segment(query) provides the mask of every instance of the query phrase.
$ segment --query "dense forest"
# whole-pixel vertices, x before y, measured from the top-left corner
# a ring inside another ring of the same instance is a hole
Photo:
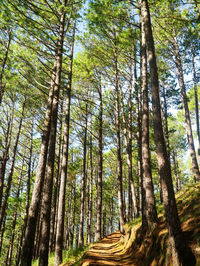
[[[157,206],[163,203],[166,222],[171,243],[177,256],[173,265],[196,265],[195,257],[182,230],[176,204],[175,193],[183,189],[188,184],[194,184],[200,181],[199,165],[200,161],[199,88],[200,68],[199,62],[200,56],[200,2],[195,0],[134,0],[87,0],[0,0],[0,29],[0,265],[31,265],[36,258],[40,266],[48,265],[49,253],[55,254],[55,265],[60,265],[63,261],[63,251],[77,248],[98,241],[107,235],[117,230],[124,236],[126,223],[141,217],[143,234],[147,234],[159,225]]]

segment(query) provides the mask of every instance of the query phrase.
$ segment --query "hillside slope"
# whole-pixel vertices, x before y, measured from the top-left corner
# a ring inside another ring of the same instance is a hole
[[[84,255],[81,261],[71,264],[62,264],[65,265],[80,265],[84,266],[89,265],[131,265],[142,266],[149,265],[153,266],[164,265],[172,265],[172,257],[170,247],[168,243],[168,234],[165,221],[163,214],[163,208],[160,206],[159,224],[153,232],[149,235],[144,237],[141,231],[141,223],[138,223],[126,225],[126,233],[124,237],[120,236],[120,232],[115,232],[103,239],[99,243],[95,243]],[[197,265],[200,265],[200,183],[189,186],[183,191],[179,192],[177,196],[177,204],[183,231],[188,240],[191,247],[197,258]]]

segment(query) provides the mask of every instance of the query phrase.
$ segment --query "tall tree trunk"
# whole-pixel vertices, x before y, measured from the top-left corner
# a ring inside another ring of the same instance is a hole
[[[18,253],[16,256],[15,266],[18,266],[21,258],[22,245],[26,228],[27,224],[28,215],[30,202],[30,189],[31,185],[32,171],[32,164],[33,146],[33,141],[34,123],[34,118],[33,116],[32,125],[30,136],[30,145],[28,167],[28,175],[26,183],[27,184],[26,191],[26,199],[25,212],[24,223],[22,232],[20,240],[20,244],[19,246]]]
[[[3,191],[5,175],[6,167],[7,162],[9,158],[9,153],[11,141],[12,135],[13,122],[14,108],[14,102],[13,104],[10,116],[8,123],[5,139],[5,142],[2,159],[1,158],[0,165],[0,211],[1,209],[2,203]],[[1,251],[1,247],[0,249]]]
[[[62,263],[63,238],[64,232],[64,227],[65,205],[65,196],[67,177],[68,160],[69,138],[70,115],[71,90],[72,82],[72,75],[73,59],[74,43],[75,35],[76,21],[74,24],[72,40],[71,46],[70,59],[67,90],[66,105],[65,121],[64,126],[64,138],[63,149],[61,167],[61,175],[60,186],[58,204],[58,212],[56,236],[55,258],[55,265],[58,265]]]
[[[89,196],[88,213],[88,223],[87,242],[88,246],[92,241],[92,218],[93,202],[93,162],[92,145],[92,135],[90,138],[90,173],[89,190]]]
[[[80,246],[84,245],[84,219],[85,211],[86,185],[86,178],[87,174],[86,171],[86,162],[87,144],[87,133],[88,107],[87,103],[86,102],[86,106],[85,123],[84,135],[83,144],[83,174],[81,188],[81,198],[80,215],[80,222],[79,233],[78,242],[78,246]]]
[[[70,244],[73,249],[74,243],[75,236],[74,238],[75,230],[75,226],[76,210],[76,177],[74,178],[73,187],[73,212],[72,225],[71,238],[71,242]]]
[[[113,194],[113,190],[112,188],[112,193],[110,203],[110,233],[114,232],[113,231],[113,222],[114,218],[113,220],[114,216],[114,203]]]
[[[142,175],[142,171],[141,148],[142,148],[141,143],[141,122],[139,94],[138,87],[137,74],[136,55],[136,45],[135,43],[134,48],[133,62],[134,82],[135,95],[136,105],[136,116],[138,131],[137,139],[138,145],[138,158],[140,158],[139,163],[139,178],[140,180]],[[135,218],[139,216],[139,213],[140,205],[137,199],[136,190],[136,188],[133,181],[133,177],[132,176],[131,183],[131,189],[133,202],[134,210],[134,214]],[[130,148],[131,154],[131,159],[132,157],[132,110],[132,90],[129,90],[129,141],[131,145],[131,150]]]
[[[23,245],[22,257],[21,262],[23,266],[31,265],[35,233],[38,215],[39,207],[41,199],[41,194],[44,182],[47,156],[51,124],[52,108],[54,96],[54,90],[58,92],[60,85],[60,79],[62,67],[62,56],[63,44],[65,20],[65,11],[63,11],[60,18],[59,33],[57,48],[56,53],[55,60],[51,82],[51,86],[49,92],[49,97],[48,102],[44,124],[44,128],[41,147],[37,170],[36,175],[35,183],[30,207],[29,214],[26,231],[25,238]],[[64,6],[66,6],[66,0],[63,0]],[[55,97],[57,97],[56,94],[55,92]]]
[[[141,34],[142,38],[141,43],[141,64],[142,64],[141,68],[142,72],[141,74],[142,100],[143,104],[142,105],[142,158],[143,164],[142,162],[143,169],[142,190],[144,194],[143,199],[143,206],[142,210],[145,211],[141,214],[146,217],[142,219],[142,225],[144,230],[151,230],[156,224],[158,220],[157,215],[155,200],[153,184],[152,180],[151,163],[150,157],[149,136],[149,112],[148,95],[147,66],[146,45],[144,25],[144,21],[142,18],[141,25]]]
[[[61,171],[60,172],[61,160],[61,154],[62,138],[63,120],[63,100],[61,99],[60,107],[61,109],[60,114],[61,112],[59,129],[58,138],[57,157],[56,168],[54,182],[54,187],[53,202],[51,223],[50,236],[50,252],[55,251],[56,234],[57,224],[57,217],[59,190],[59,183]]]
[[[122,165],[121,146],[121,141],[120,122],[120,101],[119,96],[118,71],[118,54],[117,47],[115,47],[115,123],[117,138],[117,159],[118,165],[117,170],[118,190],[118,199],[119,211],[120,231],[123,235],[124,233],[124,227],[125,223],[124,212],[123,191],[122,172]],[[115,38],[116,40],[116,35]]]
[[[164,130],[166,142],[167,149],[169,159],[170,157],[170,149],[169,136],[168,121],[168,113],[167,106],[166,91],[164,83],[162,87],[163,89],[163,105],[164,109],[163,107],[164,123]]]
[[[19,124],[18,129],[14,146],[13,150],[13,154],[11,164],[10,171],[7,182],[6,187],[4,199],[4,201],[2,205],[0,216],[0,228],[1,230],[2,223],[4,219],[4,217],[8,202],[8,198],[10,194],[10,191],[12,183],[13,176],[15,164],[15,162],[17,151],[19,141],[19,137],[20,137],[23,120],[24,116],[26,101],[26,95],[23,103],[21,116]]]
[[[185,85],[184,80],[182,65],[181,58],[179,50],[178,43],[176,36],[173,36],[173,43],[174,53],[176,65],[178,72],[178,77],[179,85],[181,90],[182,102],[184,113],[186,126],[186,130],[187,134],[188,142],[190,153],[192,164],[192,174],[193,172],[195,182],[200,181],[200,176],[199,169],[196,156],[195,150],[193,137],[191,123],[190,115],[189,110],[187,97]]]
[[[106,208],[104,204],[103,211],[103,227],[102,230],[103,228],[102,233],[103,239],[106,235]]]
[[[154,130],[156,146],[156,150],[158,163],[158,167],[161,180],[161,184],[163,193],[163,198],[165,213],[169,231],[169,235],[171,238],[175,248],[178,255],[179,263],[182,263],[182,265],[195,265],[196,261],[195,257],[192,252],[187,243],[182,232],[180,222],[178,215],[172,181],[170,161],[168,159],[162,124],[161,113],[159,86],[158,73],[156,59],[153,36],[151,26],[150,14],[147,0],[141,0],[141,14],[144,24],[145,33],[147,45],[148,53],[148,59],[150,67],[151,82],[152,88],[152,100],[153,114]]]
[[[7,260],[6,265],[9,266],[11,265],[12,261],[13,248],[14,244],[15,233],[15,229],[17,221],[17,218],[18,206],[19,205],[15,204],[14,209],[14,215],[12,223],[12,229],[10,238],[10,242],[9,244]],[[22,164],[20,173],[19,178],[17,190],[16,196],[16,200],[19,199],[21,189],[21,185],[23,176],[23,170],[25,162],[26,150],[25,148],[24,154],[22,160]]]
[[[101,223],[102,217],[102,182],[103,162],[103,135],[103,111],[102,92],[102,88],[100,83],[98,89],[98,90],[100,106],[99,107],[99,113],[98,120],[99,124],[98,139],[98,169],[97,188],[97,211],[96,228],[95,241],[99,241],[101,239],[102,235],[102,227]]]
[[[33,250],[37,221],[40,207],[41,196],[44,180],[46,165],[48,146],[50,130],[51,112],[51,108],[53,99],[54,83],[54,78],[53,78],[51,86],[49,93],[49,97],[48,102],[45,119],[40,153],[36,175],[35,183],[32,195],[32,198],[30,206],[25,235],[25,237],[22,248],[21,264],[24,266],[31,265]]]
[[[57,80],[59,86],[55,86],[54,92],[54,96],[52,110],[51,125],[51,129],[49,141],[49,151],[46,169],[46,174],[44,182],[43,200],[42,209],[42,221],[41,236],[40,240],[39,259],[39,266],[48,265],[49,242],[50,233],[50,229],[51,207],[51,203],[53,187],[54,166],[55,156],[56,133],[57,129],[57,120],[58,110],[59,92],[60,80]]]
[[[72,187],[70,183],[69,185],[70,189],[69,190],[67,200],[66,217],[66,223],[65,228],[66,236],[64,240],[64,247],[62,247],[66,250],[69,249],[70,235],[71,218],[71,214],[72,202]]]
[[[136,58],[134,61],[134,76],[136,77],[134,82],[135,84],[135,93],[136,109],[136,113],[137,133],[137,157],[138,155],[137,170],[138,181],[137,192],[137,209],[138,217],[142,212],[142,195],[144,194],[142,190],[143,169],[142,162],[142,124],[141,122],[142,116],[141,117],[142,112],[141,108],[142,96],[142,92],[139,92],[139,87],[137,83],[137,77],[136,62]],[[142,75],[142,71],[141,69],[142,63],[140,62],[140,71]],[[140,56],[140,60],[141,62],[141,54]]]
[[[31,265],[34,243],[35,234],[41,199],[41,195],[43,187],[44,180],[46,167],[47,154],[48,150],[49,137],[50,133],[51,118],[52,106],[54,89],[56,64],[54,65],[53,76],[51,82],[51,86],[49,91],[49,95],[47,107],[44,124],[44,128],[43,133],[41,146],[37,169],[36,172],[36,177],[31,201],[27,224],[25,235],[25,237],[22,248],[22,253],[21,262],[22,266]]]
[[[133,61],[131,58],[131,61],[129,65],[129,73],[130,77],[129,82],[129,88],[128,109],[128,120],[126,123],[125,115],[122,92],[121,88],[120,90],[120,94],[122,98],[121,100],[121,104],[122,114],[124,126],[124,135],[126,150],[127,154],[128,174],[129,193],[128,194],[129,207],[128,208],[128,220],[132,219],[132,206],[134,211],[134,216],[136,217],[138,216],[138,212],[136,195],[134,182],[133,178],[132,159],[132,140],[133,136],[132,131],[132,88],[133,84],[132,71],[132,65],[134,60],[135,60],[135,55]],[[134,65],[135,67],[135,62]]]
[[[195,101],[195,106],[196,122],[197,131],[198,141],[198,160],[200,166],[200,134],[199,117],[199,109],[198,94],[197,77],[195,63],[195,59],[194,61],[195,56],[194,52],[194,48],[192,48],[192,60],[193,76],[194,89]]]
[[[51,209],[51,205],[53,186],[54,169],[56,137],[57,129],[58,106],[61,81],[62,64],[63,46],[65,33],[65,18],[66,12],[64,9],[66,6],[67,0],[63,0],[63,8],[62,13],[60,19],[60,24],[58,44],[57,58],[57,62],[56,67],[57,67],[55,83],[54,91],[54,95],[52,107],[51,124],[49,143],[49,150],[44,187],[43,198],[42,219],[42,227],[41,234],[40,245],[39,266],[48,265],[49,242],[50,234],[50,227]]]
[[[6,65],[8,57],[8,55],[9,51],[12,38],[12,29],[9,29],[8,34],[8,41],[5,53],[2,64],[1,63],[0,76],[0,105],[1,105],[3,97],[6,84],[3,84],[3,78]]]
[[[173,148],[172,153],[172,157],[174,166],[175,182],[176,191],[177,193],[180,189],[180,179],[179,174],[178,163],[176,158],[176,154]]]

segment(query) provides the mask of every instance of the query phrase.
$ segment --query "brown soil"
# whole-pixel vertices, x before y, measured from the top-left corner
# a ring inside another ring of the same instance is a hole
[[[87,252],[86,253],[83,260],[82,261],[81,265],[83,266],[90,265],[97,265],[95,266],[102,265],[136,265],[134,264],[133,263],[133,259],[129,256],[131,255],[127,253],[123,254],[124,248],[122,245],[120,248],[120,243],[121,235],[119,231],[118,231],[109,235],[103,239],[98,243],[94,244],[94,246]]]

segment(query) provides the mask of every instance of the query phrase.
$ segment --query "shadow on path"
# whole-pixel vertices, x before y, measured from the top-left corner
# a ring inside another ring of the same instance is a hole
[[[121,238],[121,235],[119,231],[118,231],[109,235],[96,244],[85,254],[81,264],[82,266],[93,265],[97,265],[95,266],[102,265],[116,265],[120,266],[124,265],[135,265],[133,262],[133,257],[132,259],[131,254],[123,253],[124,249],[121,247],[119,242]]]

